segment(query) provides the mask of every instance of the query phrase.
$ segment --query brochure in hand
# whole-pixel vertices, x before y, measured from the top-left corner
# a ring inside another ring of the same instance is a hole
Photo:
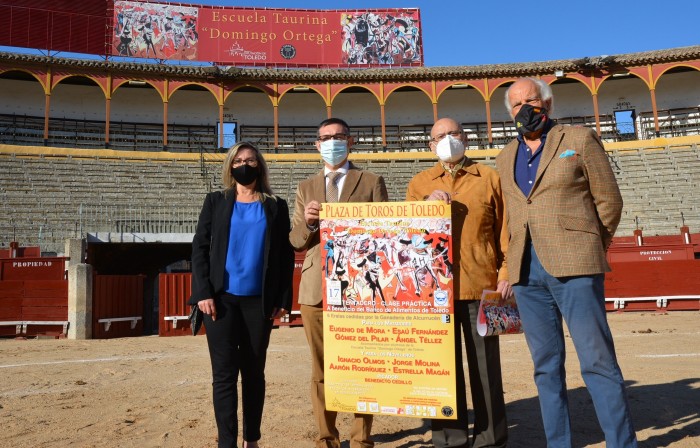
[[[477,318],[477,331],[482,336],[487,336],[507,334],[517,334],[523,332],[519,313],[514,296],[506,300],[502,299],[500,292],[489,290],[484,290],[482,296]]]

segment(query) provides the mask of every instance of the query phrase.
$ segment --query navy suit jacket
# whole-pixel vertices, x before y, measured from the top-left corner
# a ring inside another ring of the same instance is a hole
[[[188,302],[192,306],[201,300],[218,297],[225,292],[224,277],[232,215],[235,202],[235,194],[230,191],[219,191],[207,194],[200,215],[195,235],[192,244],[192,293]],[[262,202],[267,224],[264,246],[263,275],[263,314],[269,317],[275,307],[291,310],[292,302],[292,280],[294,265],[294,253],[288,239],[290,224],[287,202],[277,197],[268,197]]]

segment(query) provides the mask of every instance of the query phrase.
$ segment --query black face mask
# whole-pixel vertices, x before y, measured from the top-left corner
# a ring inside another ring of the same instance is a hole
[[[521,136],[532,134],[542,130],[548,122],[547,109],[540,107],[536,107],[529,104],[523,104],[514,118],[516,129]]]
[[[259,171],[258,167],[252,167],[247,164],[242,165],[231,169],[231,173],[235,181],[239,184],[245,186],[252,184],[259,176]]]

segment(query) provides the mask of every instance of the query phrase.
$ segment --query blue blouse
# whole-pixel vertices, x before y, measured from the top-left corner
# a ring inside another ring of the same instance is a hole
[[[256,201],[251,203],[236,202],[232,213],[226,261],[224,282],[226,287],[226,292],[234,295],[247,296],[262,295],[265,235],[267,224],[262,202]]]

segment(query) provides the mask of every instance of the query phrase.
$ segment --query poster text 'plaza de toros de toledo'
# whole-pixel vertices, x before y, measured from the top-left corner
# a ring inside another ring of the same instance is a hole
[[[443,202],[394,202],[390,203],[323,203],[320,222],[322,285],[324,292],[324,337],[326,406],[330,410],[428,418],[455,419],[456,415],[454,344],[454,310],[450,205]]]
[[[423,66],[423,58],[419,9],[347,10],[314,10],[220,7],[146,2],[114,1],[112,55],[175,60],[210,61],[220,65],[314,67],[392,66]]]

